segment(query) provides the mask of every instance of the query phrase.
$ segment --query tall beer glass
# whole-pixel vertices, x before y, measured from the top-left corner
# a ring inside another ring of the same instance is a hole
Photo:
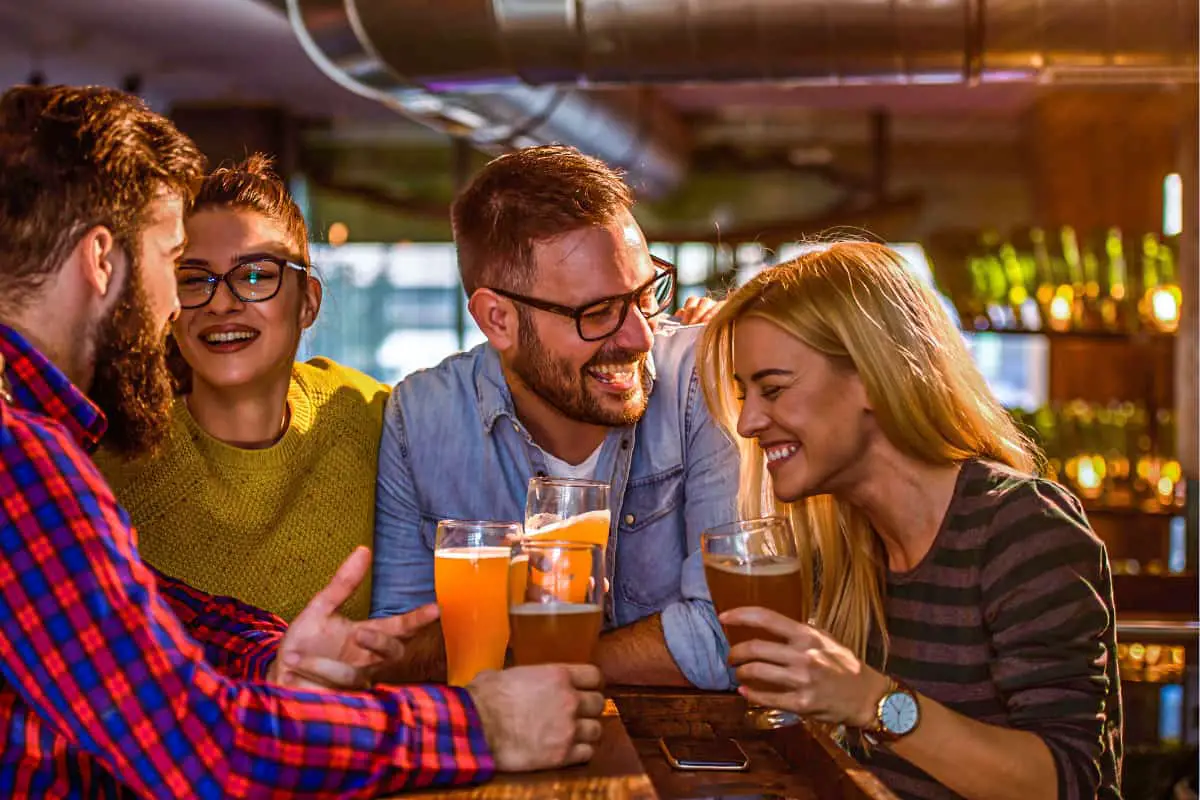
[[[765,608],[799,621],[806,619],[807,592],[801,581],[800,565],[790,522],[781,516],[741,521],[706,531],[702,534],[701,543],[707,583],[715,608],[719,614],[736,608],[754,606]],[[791,712],[751,705],[746,715],[756,728],[771,729],[796,724],[800,718]],[[731,647],[750,639],[778,640],[755,627],[725,625],[725,635]],[[751,688],[770,690],[771,686],[755,686]]]
[[[522,666],[549,663],[590,663],[603,621],[604,552],[598,545],[550,540],[526,540],[520,545],[526,570],[523,593],[514,599],[509,609],[510,641],[514,666]]]
[[[521,537],[521,525],[517,523],[481,521],[442,520],[438,525],[435,547],[435,587],[445,646],[449,685],[465,686],[481,671],[503,669],[508,641],[508,587],[513,548]]]
[[[603,552],[607,546],[611,521],[609,502],[609,485],[602,482],[574,479],[534,477],[529,482],[526,506],[525,529],[526,538],[573,541],[598,545]]]

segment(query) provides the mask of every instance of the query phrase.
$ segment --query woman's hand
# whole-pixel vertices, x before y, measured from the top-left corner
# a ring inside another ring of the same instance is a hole
[[[749,701],[766,707],[787,710],[818,721],[855,727],[866,727],[874,723],[877,704],[887,690],[887,677],[862,663],[853,653],[822,631],[763,608],[747,607],[732,610],[719,616],[723,625],[756,628],[764,634],[763,638],[742,642],[730,650],[729,661],[735,667],[740,693]],[[746,683],[765,685],[770,688],[749,688]]]

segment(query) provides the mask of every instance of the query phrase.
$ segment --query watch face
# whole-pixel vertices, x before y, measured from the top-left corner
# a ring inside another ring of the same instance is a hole
[[[902,692],[894,692],[886,698],[883,704],[880,720],[885,729],[896,735],[906,735],[914,729],[919,719],[919,713],[916,700],[912,695]]]

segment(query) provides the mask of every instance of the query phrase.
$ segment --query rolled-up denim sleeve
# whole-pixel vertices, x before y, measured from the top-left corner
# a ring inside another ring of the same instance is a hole
[[[685,416],[685,512],[688,553],[681,575],[681,600],[665,608],[661,618],[667,647],[685,677],[697,687],[708,690],[723,690],[734,686],[733,672],[727,662],[729,647],[715,613],[705,578],[700,547],[702,531],[736,520],[738,472],[738,454],[735,446],[710,416],[704,401],[694,369],[688,387]]]
[[[371,616],[378,617],[404,613],[425,604],[435,602],[434,575],[434,555],[421,536],[420,526],[421,516],[417,500],[399,390],[389,396],[385,414],[383,432],[380,445],[377,478]]]

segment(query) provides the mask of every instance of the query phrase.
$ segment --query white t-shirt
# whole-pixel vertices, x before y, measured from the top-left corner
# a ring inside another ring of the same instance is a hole
[[[595,449],[589,457],[579,464],[575,465],[570,464],[543,451],[546,460],[548,472],[551,477],[589,480],[593,479],[602,446]]]

